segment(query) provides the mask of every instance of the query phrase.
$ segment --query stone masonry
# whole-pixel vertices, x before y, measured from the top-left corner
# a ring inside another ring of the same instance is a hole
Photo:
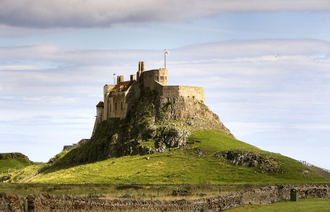
[[[81,211],[132,211],[136,210],[167,211],[188,211],[199,212],[200,210],[211,212],[227,209],[249,204],[269,204],[284,199],[290,199],[290,190],[294,188],[298,190],[299,198],[330,198],[330,185],[276,185],[257,189],[250,189],[216,196],[207,198],[201,198],[193,200],[184,200],[186,199],[168,201],[152,200],[112,199],[114,200],[100,199],[95,199],[71,196],[63,195],[58,196],[54,195],[41,194],[35,195],[29,195],[26,199],[28,212],[45,211],[51,211],[55,212],[70,211],[76,212]],[[19,200],[16,195],[8,194],[0,194],[0,211],[8,212],[11,211],[24,211],[23,206],[19,206]]]

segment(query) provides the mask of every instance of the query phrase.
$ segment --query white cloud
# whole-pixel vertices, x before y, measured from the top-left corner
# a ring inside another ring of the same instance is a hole
[[[46,1],[40,0],[0,0],[0,24],[12,26],[44,28],[61,27],[109,27],[116,24],[144,22],[171,21],[179,21],[191,18],[216,15],[221,13],[236,12],[267,11],[302,11],[306,10],[310,11],[325,10],[330,10],[330,4],[328,0],[316,0],[312,1],[306,0],[279,0],[275,1],[269,0],[252,0],[248,1],[242,0],[188,0],[179,1],[173,0],[156,0],[152,1],[146,0],[137,0],[133,1],[125,0],[118,1],[114,0],[84,0],[86,1],[74,0],[69,1],[63,0],[50,0]]]

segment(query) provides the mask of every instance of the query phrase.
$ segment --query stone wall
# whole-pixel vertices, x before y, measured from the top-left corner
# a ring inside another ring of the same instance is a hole
[[[162,89],[163,90],[159,93],[165,98],[177,98],[181,96],[182,97],[186,97],[194,99],[197,101],[201,101],[201,102],[205,103],[205,99],[204,90],[202,87],[190,86],[163,86]]]
[[[45,195],[46,194],[30,195],[27,198],[29,212],[38,211],[114,211],[150,210],[155,211],[194,211],[198,212],[202,210],[211,212],[220,210],[221,209],[228,209],[248,204],[269,204],[282,199],[290,199],[290,190],[293,188],[298,189],[300,198],[330,198],[330,185],[302,185],[298,186],[290,185],[281,185],[276,186],[265,187],[258,189],[250,189],[242,191],[225,194],[213,197],[196,199],[194,200],[184,200],[186,199],[169,201],[149,200],[129,200],[131,199],[121,200],[116,199],[112,200],[83,198],[84,197]]]
[[[18,196],[13,194],[6,194],[0,193],[0,211],[3,212],[19,212],[23,211],[23,208],[21,204],[20,200]]]
[[[202,87],[190,86],[179,86],[179,95],[185,97],[190,97],[196,99],[198,101],[203,101],[201,102],[205,103],[205,99],[204,90]]]

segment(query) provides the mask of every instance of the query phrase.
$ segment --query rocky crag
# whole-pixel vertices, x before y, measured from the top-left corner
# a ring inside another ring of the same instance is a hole
[[[142,94],[140,99],[129,111],[125,119],[118,119],[112,118],[100,123],[90,141],[66,154],[59,162],[70,163],[81,163],[107,159],[113,157],[136,154],[151,154],[155,152],[165,152],[169,150],[181,148],[187,144],[187,139],[195,130],[211,129],[215,129],[220,131],[228,136],[234,138],[230,131],[223,125],[218,116],[211,111],[203,102],[198,101],[192,97],[161,97],[154,91]]]
[[[236,150],[238,151],[227,151],[219,152],[214,155],[215,158],[223,158],[227,159],[230,163],[236,166],[255,167],[259,168],[260,172],[262,173],[266,172],[279,173],[283,173],[281,174],[288,172],[284,169],[281,169],[282,164],[278,162],[276,158],[269,156],[262,155],[252,152],[244,151],[240,151]]]
[[[21,153],[1,153],[0,156],[0,160],[11,159],[23,159],[27,161],[30,161],[28,157]]]

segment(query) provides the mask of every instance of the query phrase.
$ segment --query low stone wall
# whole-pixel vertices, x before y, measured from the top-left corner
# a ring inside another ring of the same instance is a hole
[[[197,200],[183,200],[165,201],[153,200],[120,200],[116,199],[112,200],[83,198],[84,197],[45,195],[46,194],[30,195],[27,198],[29,212],[38,211],[91,211],[121,211],[142,210],[165,211],[194,211],[198,212],[202,209],[209,212],[218,211],[221,209],[228,209],[248,204],[268,204],[283,199],[290,199],[290,190],[293,188],[298,189],[300,198],[310,198],[314,197],[319,198],[330,198],[330,185],[304,185],[300,186],[286,185],[281,185],[279,186],[264,187],[259,189],[250,189],[242,191],[225,194],[213,197],[196,199]]]
[[[22,206],[20,200],[18,196],[13,194],[6,194],[2,193],[1,195],[0,193],[0,212],[19,212],[23,211],[23,207]]]

